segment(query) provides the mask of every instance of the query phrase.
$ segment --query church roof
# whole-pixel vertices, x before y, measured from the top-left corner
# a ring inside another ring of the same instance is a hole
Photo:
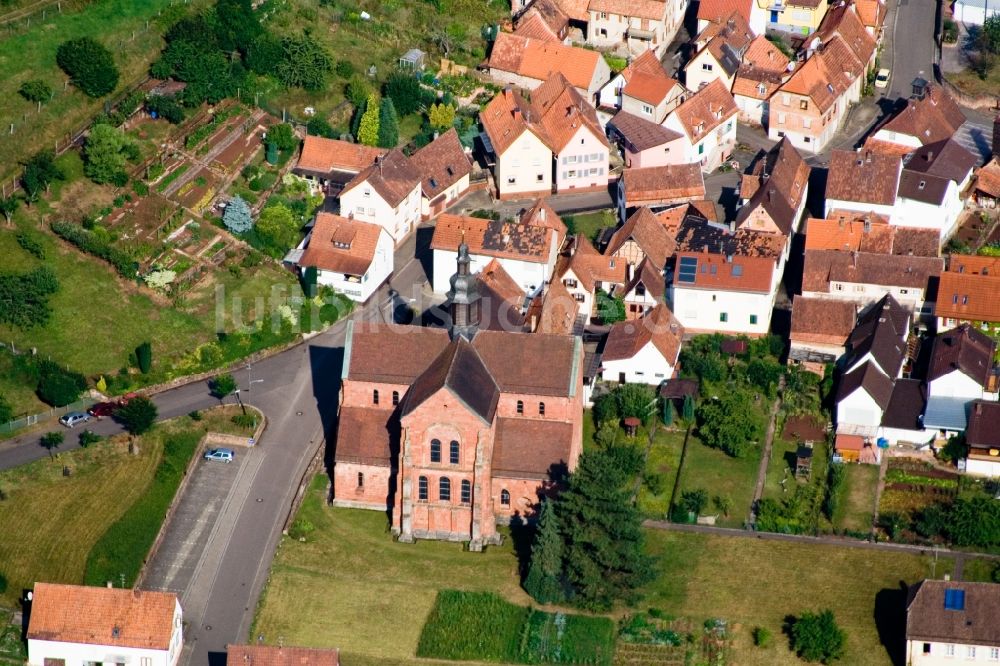
[[[579,338],[571,336],[537,333],[532,334],[481,330],[476,334],[472,344],[503,392],[568,397],[574,394],[578,371],[578,350]]]
[[[411,326],[368,324],[355,328],[354,323],[349,321],[343,373],[343,378],[359,381],[409,385],[423,373],[448,345],[449,339],[447,330]]]
[[[473,346],[461,336],[454,339],[448,346],[413,383],[406,395],[402,411],[404,417],[443,388],[447,388],[472,411],[488,423],[492,423],[499,398],[500,389],[483,360]]]
[[[573,433],[573,425],[567,422],[519,418],[498,418],[492,463],[493,475],[520,478],[545,479],[550,477],[550,472],[562,465],[568,469]]]

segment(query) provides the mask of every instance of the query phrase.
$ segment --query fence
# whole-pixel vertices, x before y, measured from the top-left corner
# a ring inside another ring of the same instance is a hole
[[[84,411],[98,401],[91,398],[85,398],[77,401],[63,407],[53,408],[47,411],[25,416],[5,424],[0,425],[0,435],[10,435],[21,429],[40,423],[46,422],[73,411]]]

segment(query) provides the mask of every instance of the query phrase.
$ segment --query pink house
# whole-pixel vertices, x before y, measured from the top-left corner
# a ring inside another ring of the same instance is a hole
[[[620,147],[627,168],[637,168],[673,165],[686,163],[685,156],[686,138],[681,133],[624,111],[620,111],[609,121],[607,126],[609,135]]]

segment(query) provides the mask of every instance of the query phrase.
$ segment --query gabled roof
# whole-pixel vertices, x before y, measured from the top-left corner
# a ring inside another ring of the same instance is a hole
[[[393,149],[374,164],[358,174],[345,186],[341,196],[367,182],[376,191],[389,206],[394,207],[398,205],[421,183],[422,175],[414,166],[408,157],[398,149]]]
[[[854,327],[856,318],[856,306],[851,302],[825,298],[813,298],[795,295],[792,304],[790,340],[794,342],[844,345]]]
[[[495,96],[480,113],[479,119],[497,156],[502,155],[524,132],[529,131],[551,150],[548,137],[538,115],[529,101],[515,89],[507,88]]]
[[[788,68],[790,59],[765,36],[761,35],[754,38],[747,48],[733,83],[732,94],[750,97],[757,99],[767,99],[792,75]]]
[[[986,646],[1000,646],[1000,624],[995,621],[1000,615],[1000,588],[999,584],[955,581],[924,580],[909,589],[906,611],[906,640],[911,641],[921,641]]]
[[[561,42],[560,36],[568,29],[570,18],[556,0],[535,0],[517,17],[515,34],[526,37],[531,37],[543,40]]]
[[[602,145],[609,146],[593,106],[587,102],[575,87],[560,73],[556,72],[532,92],[531,102],[540,115],[542,125],[548,137],[548,144],[553,152],[560,153],[577,134],[581,128],[586,128]]]
[[[753,0],[699,0],[697,8],[697,19],[717,23],[726,19],[734,10],[738,10],[745,20],[749,22]]]
[[[707,289],[744,292],[769,293],[771,289],[774,273],[776,269],[775,261],[769,257],[725,255],[713,252],[678,252],[673,285],[675,290],[681,288]],[[683,264],[689,264],[693,269],[688,280],[681,277]]]
[[[774,222],[782,234],[787,235],[791,233],[797,221],[795,217],[804,199],[809,179],[810,169],[789,139],[785,137],[758,162],[760,185],[754,195],[737,213],[736,221],[737,227],[746,224],[757,211],[761,211]]]
[[[802,292],[828,292],[831,281],[858,284],[870,284],[888,287],[917,288],[926,292],[930,289],[932,280],[938,276],[943,265],[943,259],[937,257],[897,256],[888,261],[886,255],[863,252],[844,252],[836,250],[806,250],[803,271]]]
[[[526,293],[513,279],[498,260],[493,258],[477,275],[483,310],[479,328],[491,330],[518,330],[524,325],[525,317],[522,311]]]
[[[422,191],[425,198],[432,199],[471,172],[472,166],[461,144],[456,130],[451,128],[436,139],[414,153],[410,158],[411,166],[422,175]]]
[[[563,464],[568,468],[572,449],[573,427],[570,422],[521,418],[498,418],[493,451],[492,466],[494,477],[508,477],[530,479],[547,479],[550,471],[563,472],[557,468]]]
[[[438,216],[430,246],[432,250],[456,251],[463,239],[472,254],[501,258],[507,258],[536,263],[547,263],[555,250],[559,249],[566,233],[538,223],[525,223],[520,220],[492,220],[462,216],[445,213]]]
[[[569,270],[587,291],[593,292],[597,282],[608,284],[624,284],[626,280],[626,262],[614,257],[603,255],[596,250],[593,245],[585,236],[577,235],[574,240],[574,244],[568,256],[564,256],[558,261],[555,274],[561,279]]]
[[[980,453],[984,451],[988,454],[989,449],[1000,449],[1000,430],[997,426],[1000,421],[1000,402],[983,400],[976,400],[971,403],[965,435],[966,442],[973,453]]]
[[[887,217],[873,213],[859,213],[855,211],[832,211],[827,219],[815,218],[808,218],[805,231],[806,239],[805,250],[835,250],[849,252],[856,251],[877,254],[890,254],[895,228],[890,224]],[[936,236],[938,231],[932,231]]]
[[[537,333],[524,333],[479,331],[473,339],[472,345],[488,368],[494,379],[502,392],[569,397],[576,390],[575,381],[578,377],[574,373],[578,366],[579,339],[572,336]]]
[[[589,89],[602,56],[596,51],[501,32],[497,35],[488,62],[490,68],[513,73],[532,79],[543,81],[556,72],[562,73],[573,86],[585,90]]]
[[[339,140],[309,135],[305,137],[297,167],[300,169],[324,173],[336,170],[356,173],[365,169],[374,163],[377,158],[386,154],[386,149],[370,147]]]
[[[603,350],[602,359],[606,361],[624,360],[633,358],[637,353],[651,343],[663,357],[665,361],[673,367],[677,361],[683,336],[683,328],[673,315],[665,303],[660,303],[643,317],[637,320],[616,322],[611,328]]]
[[[613,234],[605,251],[609,255],[617,253],[627,241],[631,240],[637,244],[647,259],[651,261],[654,266],[662,269],[676,248],[676,242],[667,230],[647,206],[643,206],[636,210]]]
[[[541,299],[540,307],[538,309],[536,327],[533,332],[554,335],[573,335],[578,309],[578,304],[561,281],[557,279],[551,281]]]
[[[750,28],[748,22],[737,9],[720,22],[711,24],[700,33],[695,40],[699,44],[703,44],[702,51],[707,50],[722,67],[728,76],[732,76],[739,68],[744,54],[754,38],[754,34]]]
[[[965,121],[965,115],[951,97],[938,84],[927,84],[923,98],[910,98],[903,109],[884,123],[879,129],[914,137],[924,144],[945,140],[953,136]]]
[[[855,4],[859,18],[866,28],[870,28],[876,35],[883,24],[887,14],[886,3],[882,0],[855,0]]]
[[[486,365],[475,349],[466,339],[458,335],[413,383],[407,392],[402,406],[401,415],[403,419],[439,391],[446,388],[468,408],[486,423],[493,422],[500,393],[500,389]]]
[[[628,283],[618,290],[618,294],[626,298],[640,284],[644,287],[646,294],[658,302],[664,301],[666,294],[666,286],[664,274],[653,265],[647,256],[639,264],[632,278]]]
[[[637,151],[642,151],[668,143],[682,137],[680,133],[625,111],[619,111],[608,123],[621,137]]]
[[[898,184],[902,167],[901,158],[897,155],[867,150],[860,152],[834,149],[830,157],[825,199],[830,199],[892,206],[895,202]]]
[[[320,211],[316,216],[315,222],[308,245],[298,263],[301,266],[313,266],[319,269],[355,276],[364,276],[373,262],[381,233],[387,233],[381,225],[359,221]]]
[[[874,363],[868,361],[853,371],[843,376],[840,383],[837,399],[838,403],[852,394],[859,389],[863,389],[878,405],[883,411],[888,407],[893,389],[893,381],[879,370]]]
[[[626,206],[636,205],[630,202],[666,202],[696,198],[704,198],[705,194],[704,178],[699,163],[685,164],[626,169],[622,176],[624,184]]]
[[[1000,164],[994,157],[977,172],[976,179],[975,189],[995,198],[1000,197]]]
[[[952,255],[948,270],[941,273],[935,312],[937,317],[976,321],[996,322],[1000,321],[1000,266],[995,258],[979,257],[971,257]],[[986,260],[995,264],[991,266],[985,261],[978,260]]]
[[[995,341],[968,324],[962,324],[956,328],[939,334],[935,337],[927,379],[929,383],[956,370],[960,371],[984,387],[988,384],[996,355],[997,345]]]
[[[904,170],[916,173],[929,175],[952,180],[958,183],[963,182],[975,166],[977,157],[952,138],[925,144],[904,158]]]
[[[738,109],[730,92],[718,77],[695,93],[674,110],[671,115],[675,116],[692,144],[696,143],[733,116],[738,113]]]
[[[58,584],[38,582],[34,585],[27,639],[34,640],[165,651],[169,649],[174,627],[173,620],[178,601],[174,593],[145,591],[127,589]]]
[[[916,379],[898,378],[895,382],[889,403],[883,414],[882,427],[917,431],[924,430],[922,419],[927,401],[926,391],[922,381]]]
[[[895,378],[899,373],[906,356],[906,345],[905,341],[908,331],[909,314],[891,295],[887,295],[863,312],[847,341],[850,348],[848,352],[845,367],[851,367],[870,354],[879,368],[891,378]]]
[[[343,405],[340,410],[337,421],[338,433],[349,433],[349,436],[339,437],[335,448],[335,461],[386,467],[391,466],[393,456],[392,445],[393,434],[399,431],[398,417],[393,410]]]
[[[352,322],[348,322],[348,333],[345,345],[344,378],[357,381],[407,385],[412,383],[446,347],[449,341],[448,332],[443,329],[412,326],[385,325],[367,323],[362,327],[355,328]]]
[[[641,18],[656,21],[661,21],[665,18],[668,6],[666,0],[589,0],[589,12],[602,12],[630,17]]]
[[[663,65],[657,57],[655,50],[649,49],[631,62],[618,74],[625,82],[622,92],[625,96],[631,97],[655,106],[659,105],[673,91],[679,87],[681,93],[685,89],[679,82],[668,74]]]
[[[869,62],[877,46],[875,39],[867,30],[857,13],[854,3],[843,3],[831,4],[814,36],[828,45],[832,39],[840,39],[850,50],[856,60],[862,67]]]
[[[335,649],[322,649],[298,647],[254,645],[227,645],[227,666],[339,666],[339,651]]]

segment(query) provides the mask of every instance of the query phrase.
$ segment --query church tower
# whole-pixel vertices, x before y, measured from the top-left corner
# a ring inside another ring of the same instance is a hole
[[[450,304],[451,324],[450,336],[454,339],[460,336],[471,341],[477,332],[481,317],[481,302],[475,278],[470,272],[471,261],[467,244],[465,243],[463,231],[463,237],[458,249],[457,266],[457,271],[450,279],[450,288],[447,297]]]

